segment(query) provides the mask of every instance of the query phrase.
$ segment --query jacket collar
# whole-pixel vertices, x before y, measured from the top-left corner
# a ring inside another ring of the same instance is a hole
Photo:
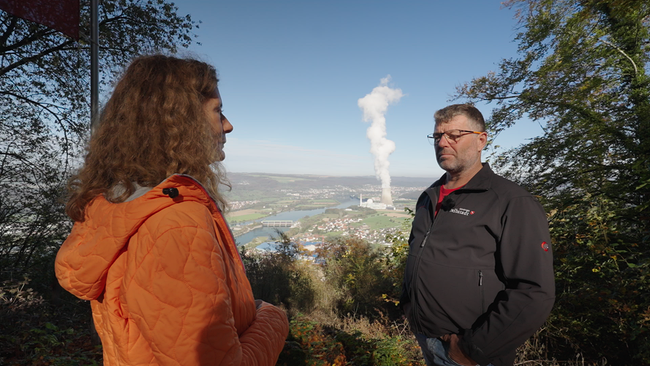
[[[486,161],[483,165],[482,169],[474,175],[470,181],[460,190],[476,190],[483,191],[491,189],[491,179],[494,174],[489,165]]]
[[[491,179],[494,174],[489,165],[490,164],[486,162],[481,164],[484,166],[472,177],[468,183],[456,192],[484,191],[491,189]],[[446,181],[446,174],[444,174],[426,190],[432,198],[438,196],[440,186],[444,185]]]

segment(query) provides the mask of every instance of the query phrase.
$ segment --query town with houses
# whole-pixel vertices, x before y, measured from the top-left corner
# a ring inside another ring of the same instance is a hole
[[[391,243],[386,240],[387,236],[396,234],[400,228],[400,226],[378,229],[372,229],[368,224],[362,224],[359,226],[352,226],[363,221],[361,218],[344,218],[340,219],[328,220],[321,223],[314,227],[308,229],[304,232],[297,234],[291,237],[297,241],[304,244],[308,250],[317,243],[322,243],[329,234],[334,233],[343,237],[352,237],[364,240],[373,244],[382,244],[387,245]]]
[[[242,175],[231,178],[232,188],[229,198],[230,211],[226,215],[238,243],[251,249],[268,250],[273,245],[261,245],[270,241],[275,229],[280,229],[294,241],[300,243],[308,250],[314,250],[317,246],[330,238],[339,237],[346,237],[362,239],[374,245],[388,245],[387,236],[396,234],[410,224],[411,216],[404,208],[413,209],[417,198],[426,187],[432,183],[430,179],[416,178],[406,182],[396,179],[396,183],[389,190],[383,189],[374,177],[339,178],[300,176]],[[291,220],[274,220],[279,215],[283,217],[292,212],[301,213]]]

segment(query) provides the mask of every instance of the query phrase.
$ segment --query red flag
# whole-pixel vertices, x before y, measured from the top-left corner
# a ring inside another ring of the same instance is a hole
[[[79,39],[79,13],[80,9],[79,0],[0,0],[0,8],[13,15],[25,19],[41,24],[61,32],[77,40]]]

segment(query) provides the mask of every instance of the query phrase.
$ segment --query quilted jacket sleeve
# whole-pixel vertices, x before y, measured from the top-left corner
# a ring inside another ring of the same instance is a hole
[[[240,365],[275,365],[278,357],[284,346],[284,342],[289,332],[288,322],[285,313],[280,309],[264,301],[257,311],[257,316],[255,321],[239,339],[242,345],[243,359]],[[275,335],[272,334],[271,329],[275,331]],[[274,341],[271,337],[276,336]]]
[[[171,228],[161,232],[157,229],[151,231],[150,244],[135,251],[137,267],[125,279],[124,303],[142,336],[150,346],[157,363],[161,365],[274,365],[283,347],[288,331],[287,318],[283,311],[269,304],[263,304],[256,312],[252,296],[237,296],[250,290],[247,284],[238,283],[236,274],[229,265],[232,261],[215,238],[214,232],[199,223],[181,224],[189,221],[181,217],[174,217],[167,224],[157,226]],[[235,318],[235,307],[239,315]]]

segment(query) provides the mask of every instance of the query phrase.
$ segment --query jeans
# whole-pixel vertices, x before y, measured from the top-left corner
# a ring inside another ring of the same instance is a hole
[[[428,338],[422,334],[416,334],[416,338],[422,350],[426,364],[429,366],[461,366],[453,360],[449,357],[449,343],[436,338]]]

